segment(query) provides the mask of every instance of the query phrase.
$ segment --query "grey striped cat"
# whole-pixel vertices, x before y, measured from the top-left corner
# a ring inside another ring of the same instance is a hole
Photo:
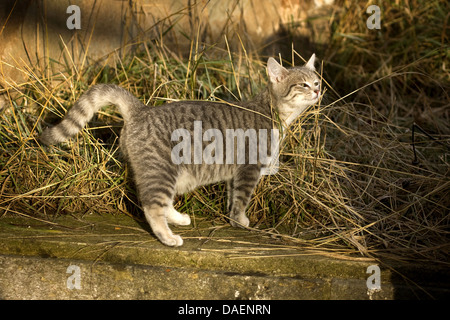
[[[185,225],[190,224],[190,217],[175,210],[173,206],[173,199],[175,195],[189,192],[199,186],[223,181],[227,181],[229,218],[232,226],[248,227],[249,221],[245,212],[253,191],[260,178],[262,170],[274,161],[273,145],[280,141],[258,141],[253,139],[257,133],[268,132],[277,128],[279,122],[285,130],[307,107],[316,103],[320,95],[320,78],[316,75],[314,66],[315,58],[314,53],[307,63],[302,67],[284,68],[272,58],[268,59],[267,68],[269,79],[268,87],[252,100],[233,104],[207,101],[182,101],[170,103],[157,107],[146,106],[129,92],[115,85],[101,84],[93,86],[78,100],[59,124],[43,131],[40,141],[46,144],[60,143],[79,132],[101,107],[108,105],[114,105],[118,107],[124,119],[124,126],[121,133],[120,147],[130,165],[136,185],[140,202],[147,220],[153,232],[162,243],[169,246],[181,246],[184,240],[178,235],[173,234],[168,224]],[[266,159],[254,157],[250,151],[261,153],[263,149],[273,151]],[[234,142],[239,134],[246,141],[244,146]]]

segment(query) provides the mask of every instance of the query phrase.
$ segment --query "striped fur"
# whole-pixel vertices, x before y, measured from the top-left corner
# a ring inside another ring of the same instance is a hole
[[[305,66],[287,69],[278,64],[273,58],[269,59],[267,69],[270,81],[267,89],[250,101],[238,104],[241,108],[224,103],[201,101],[184,101],[171,103],[155,108],[146,106],[127,91],[115,85],[100,84],[93,87],[83,94],[59,124],[44,131],[39,139],[46,144],[55,144],[63,141],[78,133],[100,108],[106,105],[114,105],[118,107],[124,119],[120,142],[121,148],[130,164],[144,213],[154,233],[163,244],[170,246],[179,246],[184,243],[180,236],[173,234],[168,224],[185,225],[191,224],[188,215],[180,213],[173,208],[174,195],[188,192],[199,186],[227,180],[229,195],[229,211],[230,223],[234,226],[248,227],[249,223],[245,211],[259,178],[263,164],[259,162],[251,164],[248,160],[243,164],[211,164],[173,163],[172,152],[179,141],[172,141],[172,133],[181,127],[193,137],[195,133],[194,121],[201,121],[203,133],[210,128],[220,131],[224,136],[227,129],[239,129],[270,130],[274,127],[272,110],[275,110],[286,127],[309,106],[317,102],[320,94],[319,78],[314,73],[314,54]],[[202,150],[211,142],[203,141]]]
[[[69,111],[61,123],[56,126],[46,129],[40,137],[40,141],[47,145],[60,143],[75,135],[79,132],[101,107],[108,105],[117,105],[126,123],[132,115],[132,110],[145,106],[141,102],[127,91],[119,86],[106,84],[99,84],[89,89],[75,104]]]

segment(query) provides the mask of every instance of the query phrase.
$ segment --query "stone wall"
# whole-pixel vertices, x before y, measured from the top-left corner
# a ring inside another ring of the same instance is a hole
[[[4,88],[18,85],[31,76],[31,72],[42,75],[58,72],[65,65],[74,65],[79,69],[96,60],[105,63],[114,63],[115,59],[140,44],[151,41],[162,43],[177,54],[187,56],[193,43],[200,47],[213,45],[217,48],[226,48],[225,35],[231,50],[242,50],[243,45],[249,54],[276,55],[280,52],[290,50],[292,41],[297,51],[307,56],[317,46],[323,45],[327,40],[331,0],[200,0],[196,1],[190,0],[73,0],[69,1],[53,0],[2,0],[0,4],[0,19],[2,28],[0,32],[0,85]],[[69,29],[66,22],[74,15],[73,11],[66,12],[70,4],[80,7],[81,29]]]

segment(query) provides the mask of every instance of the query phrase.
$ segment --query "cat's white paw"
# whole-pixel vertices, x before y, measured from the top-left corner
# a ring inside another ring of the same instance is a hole
[[[250,222],[248,218],[244,215],[239,216],[231,217],[230,218],[230,224],[234,227],[239,227],[244,228],[249,226]]]
[[[173,235],[172,233],[172,235],[164,237],[159,238],[162,243],[168,246],[175,247],[181,246],[183,245],[183,241],[181,237],[177,235]]]
[[[174,208],[170,208],[167,213],[167,219],[168,223],[176,225],[180,225],[184,226],[185,225],[189,225],[191,222],[189,215],[180,213],[176,210]]]
[[[178,225],[189,225],[191,224],[191,220],[189,216],[190,215],[185,214],[181,214],[181,216],[177,222]]]

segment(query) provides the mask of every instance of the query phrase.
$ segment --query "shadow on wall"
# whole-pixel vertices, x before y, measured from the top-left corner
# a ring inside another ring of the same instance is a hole
[[[153,41],[164,45],[180,56],[188,57],[192,44],[198,45],[199,50],[210,47],[214,47],[210,54],[226,54],[227,47],[226,38],[231,51],[238,52],[245,48],[247,54],[254,55],[275,56],[279,54],[290,61],[292,46],[304,56],[309,56],[313,51],[320,52],[329,34],[330,1],[277,0],[265,1],[263,6],[259,0],[201,0],[197,1],[181,0],[95,1],[74,0],[71,4],[79,7],[79,16],[76,11],[68,9],[69,4],[65,1],[53,0],[5,0],[0,3],[1,40],[0,55],[1,71],[0,84],[5,89],[16,85],[30,77],[23,72],[23,66],[27,65],[38,74],[49,72],[58,72],[66,66],[74,65],[78,68],[97,62],[115,64],[117,58],[134,49],[141,43]],[[73,26],[74,19],[78,19],[81,29],[69,29],[68,24]]]

